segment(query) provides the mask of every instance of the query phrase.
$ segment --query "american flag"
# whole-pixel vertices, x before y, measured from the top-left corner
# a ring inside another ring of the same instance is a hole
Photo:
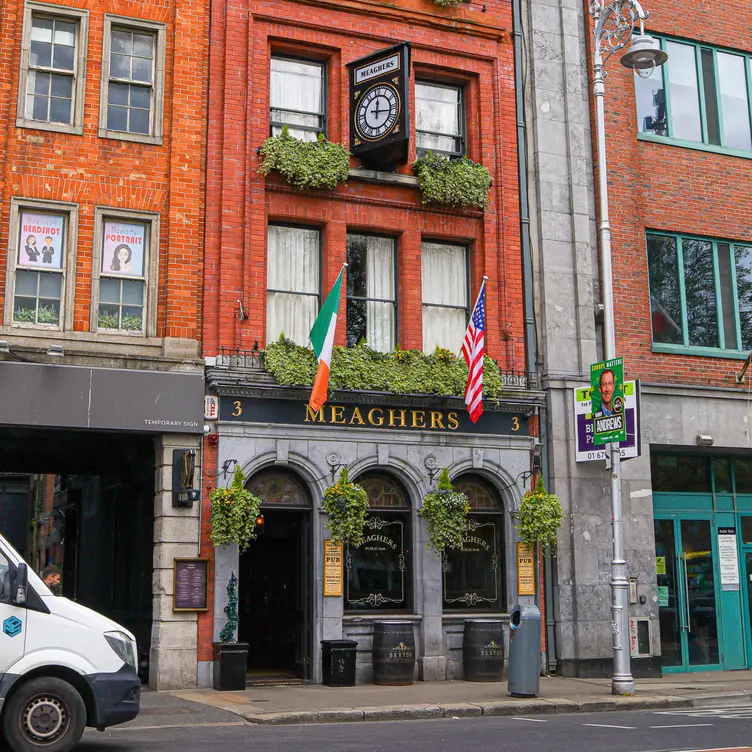
[[[465,400],[471,421],[476,422],[482,413],[483,369],[485,346],[484,334],[485,330],[485,291],[486,279],[485,277],[470,319],[465,335],[461,351],[467,364],[469,372],[465,393]]]

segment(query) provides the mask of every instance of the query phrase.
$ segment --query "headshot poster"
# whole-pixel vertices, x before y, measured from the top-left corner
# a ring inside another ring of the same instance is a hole
[[[119,275],[137,277],[144,277],[144,266],[146,225],[141,223],[129,223],[117,221],[105,220],[104,225],[101,273],[105,275]]]
[[[17,262],[17,266],[61,270],[63,266],[63,251],[65,232],[65,215],[21,211],[20,218]]]
[[[591,365],[591,393],[593,424],[593,442],[596,446],[608,443],[626,441],[626,432],[623,365],[623,358],[613,358],[613,359]]]

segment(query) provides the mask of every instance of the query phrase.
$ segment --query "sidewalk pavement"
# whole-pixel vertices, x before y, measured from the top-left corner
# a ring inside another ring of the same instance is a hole
[[[420,683],[405,687],[362,685],[346,688],[333,688],[320,685],[257,686],[234,692],[219,692],[209,689],[144,692],[141,715],[131,723],[139,726],[243,723],[266,724],[288,724],[417,719],[448,717],[519,715],[606,711],[615,710],[717,706],[752,704],[752,671],[673,674],[661,678],[636,680],[636,695],[631,697],[612,697],[610,679],[566,679],[558,677],[542,677],[539,698],[513,698],[508,695],[506,683],[472,683],[456,681]]]

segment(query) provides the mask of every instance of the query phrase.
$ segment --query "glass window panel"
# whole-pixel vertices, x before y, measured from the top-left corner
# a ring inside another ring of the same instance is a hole
[[[59,324],[60,318],[60,301],[55,299],[40,299],[37,309],[37,323],[44,324],[50,324],[55,325]]]
[[[752,516],[742,516],[741,519],[742,543],[747,544],[752,544]]]
[[[153,58],[154,35],[150,34],[133,33],[133,54],[143,58]]]
[[[127,109],[122,107],[107,106],[107,128],[111,130],[120,131],[127,131]]]
[[[717,247],[720,283],[722,314],[724,329],[725,349],[738,349],[738,345],[736,333],[736,320],[732,282],[732,269],[729,243],[717,243]]]
[[[143,327],[143,309],[140,307],[128,307],[124,306],[122,310],[121,323],[121,329],[127,331],[141,331]]]
[[[36,297],[39,273],[32,271],[24,271],[20,270],[16,272],[15,294],[19,295]]]
[[[648,235],[647,240],[652,330],[654,342],[678,344],[683,344],[682,314],[676,239],[670,236]]]
[[[314,296],[291,293],[280,293],[268,292],[267,301],[267,342],[273,342],[283,335],[297,344],[305,347],[309,345],[310,332],[318,312],[318,298]]]
[[[684,140],[702,142],[702,133],[699,104],[699,96],[695,55],[695,46],[670,41],[665,44],[669,60],[667,65],[671,107],[671,124],[673,137]]]
[[[47,97],[41,96],[37,96],[33,98],[33,117],[35,120],[48,121],[49,100]]]
[[[74,23],[59,20],[55,20],[55,25],[54,42],[56,47],[59,46],[75,47],[75,40],[76,24]]]
[[[752,246],[734,246],[734,253],[736,273],[737,297],[742,344],[742,350],[752,350]]]
[[[649,78],[645,79],[635,73],[634,78],[638,128],[641,132],[664,136],[668,136],[668,131],[664,82],[664,65],[654,71]]]
[[[151,93],[151,89],[146,87],[138,86],[130,86],[130,106],[144,109],[148,109],[150,105]]]
[[[52,45],[45,43],[32,41],[30,45],[30,65],[35,66],[47,67],[51,66],[52,58]]]
[[[20,323],[36,323],[36,298],[29,298],[16,296],[14,299],[14,305],[13,320]]]
[[[40,297],[61,299],[61,291],[62,275],[53,273],[40,273],[39,278],[39,293]]]
[[[727,147],[745,150],[752,150],[752,133],[750,129],[750,118],[745,69],[745,58],[738,55],[718,52],[717,56],[719,93],[723,125],[723,145]]]
[[[348,234],[347,239],[347,260],[348,264],[347,273],[347,296],[363,297],[367,297],[366,280],[367,236]]]
[[[98,317],[97,326],[101,329],[120,329],[120,308],[116,305],[104,305],[100,304],[98,312]]]
[[[273,57],[271,61],[270,82],[270,107],[312,113],[323,113],[323,65],[319,63],[292,60]]]
[[[132,60],[132,79],[137,81],[152,82],[152,59],[139,58],[135,57]]]
[[[712,460],[713,470],[713,475],[714,489],[716,493],[732,493],[731,468],[731,461],[727,458],[716,458]]]
[[[53,38],[53,27],[54,23],[53,19],[35,17],[33,20],[31,35],[31,40],[40,42],[51,43]]]
[[[147,134],[150,132],[149,123],[149,111],[140,109],[130,109],[129,132],[136,133]]]
[[[712,243],[706,241],[684,238],[682,244],[684,263],[684,281],[689,344],[708,347],[719,347],[718,319],[716,301],[715,275],[713,265]]]
[[[101,302],[108,303],[119,303],[120,301],[121,281],[116,279],[110,279],[103,276],[100,280],[100,284],[99,297]]]
[[[127,105],[129,102],[129,86],[126,84],[109,83],[108,88],[108,103],[111,105]]]
[[[752,459],[734,459],[734,476],[736,493],[741,494],[752,494]]]
[[[117,53],[130,54],[132,51],[132,32],[121,30],[113,30],[111,38],[111,53]]]
[[[311,229],[276,225],[268,225],[268,252],[267,285],[269,289],[297,292],[320,293],[319,277],[320,256],[319,245],[319,231]]]
[[[71,71],[74,69],[75,48],[65,46],[55,45],[53,56],[53,67],[57,69]]]
[[[467,325],[467,319],[466,310],[460,309],[444,308],[424,305],[422,313],[423,335],[423,352],[432,353],[438,346],[459,354]]]
[[[130,65],[131,59],[129,56],[112,53],[110,59],[110,76],[112,77],[125,79],[130,78]]]
[[[707,457],[684,455],[673,455],[651,454],[651,479],[654,492],[682,492],[711,493],[712,489],[711,482],[710,461]]]
[[[367,330],[366,339],[370,347],[379,352],[390,352],[395,347],[394,336],[395,329],[394,320],[394,304],[374,301],[367,301]]]
[[[467,249],[463,246],[434,243],[422,243],[422,299],[425,304],[435,304],[467,307]]]
[[[49,120],[53,122],[66,123],[71,123],[71,105],[72,103],[70,99],[62,99],[54,98],[50,100],[50,111]]]
[[[707,131],[707,141],[712,144],[720,145],[720,126],[718,113],[717,96],[715,81],[715,68],[713,51],[704,47],[701,51],[701,59],[703,75],[703,84]]]
[[[57,97],[71,99],[73,91],[73,79],[71,76],[59,75],[51,75],[51,95]]]
[[[461,135],[461,89],[457,87],[436,85],[422,82],[418,82],[415,87],[416,109],[416,129],[454,135]]]
[[[32,77],[30,73],[29,87],[29,91],[32,91],[36,94],[48,95],[50,88],[50,79],[51,77],[49,73],[36,72]]]
[[[353,347],[367,338],[367,301],[363,300],[348,300],[347,304],[346,347]]]
[[[123,304],[136,305],[141,306],[143,302],[144,282],[132,280],[124,280],[122,283],[122,300]]]

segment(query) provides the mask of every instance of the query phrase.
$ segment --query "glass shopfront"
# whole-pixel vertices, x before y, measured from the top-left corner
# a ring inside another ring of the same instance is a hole
[[[458,610],[505,611],[503,561],[503,516],[501,503],[494,491],[480,478],[473,476],[464,476],[455,481],[455,489],[467,495],[471,507],[462,551],[446,551],[443,556],[443,607],[445,611]]]
[[[369,473],[358,478],[357,482],[366,490],[369,498],[369,511],[366,519],[363,544],[357,548],[347,548],[345,557],[346,583],[344,606],[346,611],[410,611],[412,606],[411,589],[411,533],[409,500],[404,488],[390,476],[382,473]]]

